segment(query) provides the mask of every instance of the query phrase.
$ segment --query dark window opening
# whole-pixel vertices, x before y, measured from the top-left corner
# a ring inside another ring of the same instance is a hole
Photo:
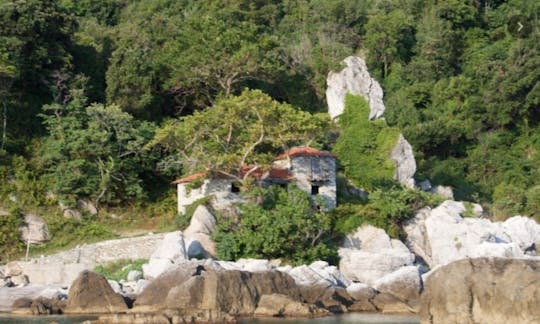
[[[311,190],[311,194],[314,195],[318,195],[319,193],[319,186],[313,185],[312,184]]]
[[[240,193],[240,188],[239,184],[235,183],[232,183],[231,186],[231,192],[234,193]]]

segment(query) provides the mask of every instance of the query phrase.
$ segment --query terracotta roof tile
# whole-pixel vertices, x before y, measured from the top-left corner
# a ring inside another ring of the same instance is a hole
[[[276,160],[284,159],[288,156],[325,156],[334,157],[336,156],[330,153],[331,152],[323,151],[314,148],[305,146],[306,147],[294,147],[290,149],[287,153],[284,153],[276,157]]]
[[[294,176],[289,170],[285,169],[276,169],[274,168],[270,170],[269,173],[268,177],[272,179],[277,179],[290,180],[294,179]]]
[[[172,182],[172,184],[187,183],[200,178],[206,175],[207,174],[206,170],[205,172],[202,172],[196,173],[180,179],[178,179]]]

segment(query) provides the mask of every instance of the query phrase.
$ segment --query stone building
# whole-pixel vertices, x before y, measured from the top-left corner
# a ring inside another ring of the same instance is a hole
[[[248,171],[250,177],[254,178],[259,185],[265,185],[276,184],[285,187],[293,183],[300,189],[309,194],[313,199],[314,204],[320,204],[320,208],[327,211],[336,207],[336,157],[330,153],[309,147],[294,147],[287,152],[277,156],[270,170],[265,172],[253,166],[244,166],[240,171],[240,176],[244,176]],[[242,200],[236,178],[221,175],[208,177],[206,173],[198,173],[172,182],[177,185],[178,205],[178,212],[184,215],[187,206],[204,197],[212,196],[212,205],[218,209],[225,209]],[[194,181],[201,181],[200,185]]]

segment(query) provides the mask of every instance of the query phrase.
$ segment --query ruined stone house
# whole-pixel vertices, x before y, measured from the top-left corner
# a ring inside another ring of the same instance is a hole
[[[277,184],[286,187],[293,184],[311,196],[314,203],[319,204],[321,209],[327,211],[336,207],[336,157],[331,153],[308,147],[294,147],[287,152],[277,156],[270,170],[265,172],[252,166],[244,166],[240,171],[240,177],[250,172],[249,176],[256,180],[256,184],[263,185]],[[242,200],[238,184],[236,179],[222,174],[208,177],[206,173],[198,173],[172,182],[177,185],[178,205],[178,212],[184,215],[187,206],[202,198],[212,196],[212,203],[214,208],[225,209]],[[194,182],[203,180],[200,184]]]

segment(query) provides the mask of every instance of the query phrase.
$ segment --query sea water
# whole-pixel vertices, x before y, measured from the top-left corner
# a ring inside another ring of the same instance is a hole
[[[276,318],[258,319],[248,318],[239,320],[241,324],[331,324],[350,324],[354,323],[363,324],[417,324],[421,322],[417,316],[389,315],[374,313],[348,313],[350,314],[331,316],[314,319],[296,319]],[[38,316],[20,316],[9,314],[0,314],[0,324],[48,324],[52,322],[60,324],[74,324],[81,323],[87,320],[95,320],[98,316],[72,316],[60,315]]]

